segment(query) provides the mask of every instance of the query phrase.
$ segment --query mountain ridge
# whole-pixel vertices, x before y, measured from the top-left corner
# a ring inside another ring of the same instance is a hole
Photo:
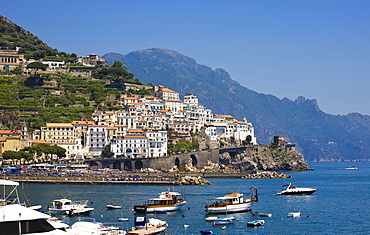
[[[108,53],[103,56],[110,65],[116,60],[124,62],[129,71],[142,81],[146,83],[161,84],[169,87],[179,92],[181,96],[187,93],[192,93],[198,96],[200,103],[211,109],[217,114],[230,114],[239,119],[245,117],[255,125],[257,140],[261,143],[271,142],[274,135],[284,135],[288,141],[297,143],[298,148],[303,154],[307,161],[333,161],[356,160],[369,160],[370,145],[363,140],[370,137],[370,116],[354,113],[343,115],[333,115],[324,113],[320,108],[316,99],[307,99],[302,96],[297,97],[294,101],[287,98],[280,99],[273,95],[260,93],[251,90],[232,79],[226,70],[220,68],[212,69],[205,65],[198,64],[195,59],[183,55],[176,51],[160,48],[139,49],[124,55],[117,53]]]

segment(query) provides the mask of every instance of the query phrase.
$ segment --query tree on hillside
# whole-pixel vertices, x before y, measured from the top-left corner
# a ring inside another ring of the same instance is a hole
[[[32,69],[34,72],[34,74],[37,74],[37,71],[40,69],[44,71],[48,68],[48,65],[46,64],[44,64],[40,62],[30,62],[32,63],[28,64],[26,68],[28,69]]]
[[[93,76],[96,78],[101,79],[107,79],[111,81],[110,86],[114,88],[117,88],[121,90],[124,89],[124,83],[127,82],[138,84],[142,84],[138,79],[134,79],[134,74],[128,72],[126,67],[125,67],[124,63],[116,60],[112,66],[108,67],[100,68],[93,72]]]

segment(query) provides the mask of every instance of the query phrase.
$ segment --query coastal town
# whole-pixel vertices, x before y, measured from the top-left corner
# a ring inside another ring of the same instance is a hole
[[[126,89],[146,89],[150,95],[139,95],[133,96],[121,95],[119,100],[122,110],[104,111],[96,109],[92,115],[91,120],[77,120],[70,123],[47,123],[39,129],[29,132],[25,124],[21,130],[0,130],[0,154],[6,151],[18,151],[25,147],[40,144],[56,145],[65,149],[65,158],[56,160],[75,161],[82,161],[86,159],[101,157],[102,151],[108,147],[112,158],[151,158],[168,156],[177,152],[169,152],[168,144],[175,144],[179,139],[191,140],[194,135],[204,134],[208,140],[206,144],[197,147],[203,149],[220,148],[220,140],[225,140],[225,143],[232,141],[238,145],[247,143],[252,145],[257,143],[252,123],[248,122],[246,118],[240,121],[229,115],[214,114],[212,110],[200,104],[195,94],[186,94],[181,101],[179,93],[163,85],[154,86],[125,83]],[[19,65],[25,75],[31,72],[24,66],[34,61],[26,61],[23,56],[13,51],[0,51],[1,70],[10,70]],[[48,67],[45,73],[62,72],[81,75],[91,76],[91,70],[77,71],[67,71],[64,62],[39,60]],[[77,59],[81,65],[92,68],[96,65],[108,66],[106,61],[97,55],[89,55]],[[37,159],[35,155],[34,163],[53,160],[44,156]]]

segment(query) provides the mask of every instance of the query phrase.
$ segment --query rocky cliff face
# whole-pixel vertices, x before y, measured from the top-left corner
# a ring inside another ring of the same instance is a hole
[[[287,149],[278,150],[270,145],[264,145],[262,146],[255,146],[249,147],[242,153],[232,156],[226,152],[220,155],[220,162],[225,165],[233,165],[248,171],[299,171],[310,170],[302,155],[294,150],[285,150]]]

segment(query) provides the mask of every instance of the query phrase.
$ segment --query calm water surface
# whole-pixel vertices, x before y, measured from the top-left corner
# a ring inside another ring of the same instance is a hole
[[[157,218],[168,221],[169,227],[164,234],[200,234],[198,230],[207,229],[212,229],[215,234],[370,234],[370,205],[369,201],[370,195],[370,163],[356,163],[358,170],[346,170],[355,163],[310,163],[309,166],[316,169],[314,171],[298,172],[286,172],[294,177],[290,179],[208,179],[215,185],[205,186],[180,186],[174,187],[174,191],[185,190],[187,203],[181,211],[155,215]],[[166,186],[114,185],[63,185],[41,184],[22,184],[19,189],[22,200],[25,194],[33,205],[41,204],[45,210],[49,202],[66,196],[73,200],[89,200],[95,209],[91,216],[87,217],[106,224],[120,226],[127,230],[131,229],[135,215],[132,211],[132,205],[143,203],[149,198],[157,197],[160,192],[168,190]],[[213,226],[210,222],[205,222],[204,205],[211,202],[206,199],[231,193],[237,191],[249,194],[250,187],[258,187],[259,197],[259,202],[253,204],[251,212],[243,213],[236,213],[237,219],[234,224],[228,225],[224,231],[221,226]],[[296,186],[309,187],[317,187],[318,189],[313,195],[301,196],[287,196],[275,195],[282,185],[291,182]],[[260,213],[271,213],[273,217],[263,218],[266,222],[265,227],[247,227],[246,222],[261,218],[257,216],[253,216],[253,212]],[[300,211],[303,215],[299,218],[290,218],[286,215],[293,210]],[[106,210],[106,204],[119,205],[123,206],[121,210]],[[67,223],[71,225],[76,221],[77,217],[60,217]],[[126,217],[130,220],[122,223],[117,220],[121,217]],[[184,228],[185,223],[190,227]]]

